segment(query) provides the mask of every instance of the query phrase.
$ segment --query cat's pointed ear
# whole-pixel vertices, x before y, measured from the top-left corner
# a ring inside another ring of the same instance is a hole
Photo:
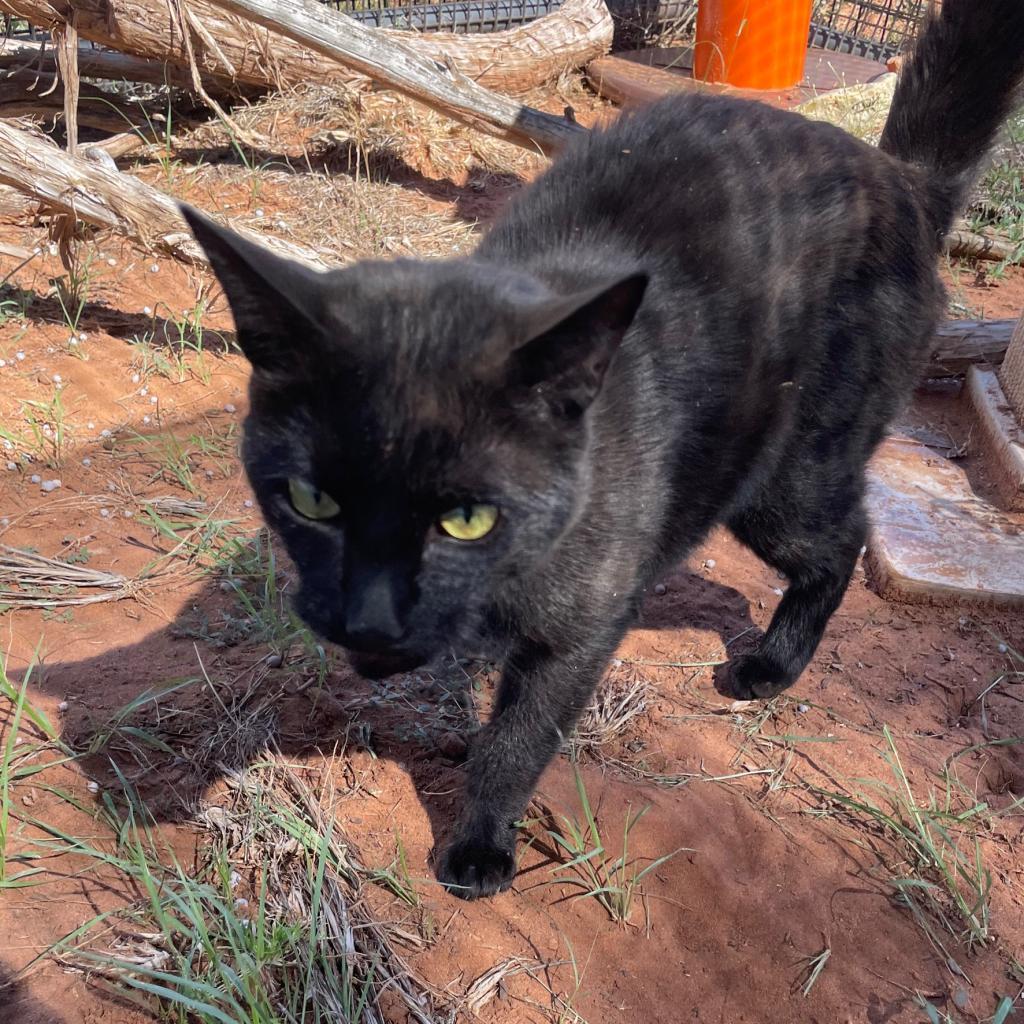
[[[534,304],[524,315],[528,340],[512,353],[509,366],[509,383],[516,387],[541,388],[559,401],[567,411],[579,413],[586,409],[599,392],[607,369],[641,304],[648,282],[647,274],[638,273],[567,296],[560,296]]]
[[[291,365],[318,321],[323,298],[322,275],[312,268],[277,255],[266,248],[220,225],[188,205],[180,204],[181,212],[206,255],[225,294],[236,324],[239,346],[255,368],[268,370]]]

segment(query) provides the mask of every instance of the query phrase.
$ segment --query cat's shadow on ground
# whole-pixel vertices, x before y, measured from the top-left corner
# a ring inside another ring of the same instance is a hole
[[[193,816],[207,789],[228,773],[246,768],[270,747],[296,758],[367,746],[377,757],[392,760],[408,773],[430,822],[436,852],[448,838],[460,804],[465,749],[460,737],[473,728],[471,687],[481,679],[477,667],[455,661],[441,674],[416,673],[371,684],[354,675],[341,654],[331,659],[328,674],[307,648],[294,649],[279,668],[268,661],[268,646],[249,643],[220,649],[195,637],[231,612],[234,598],[213,581],[193,597],[171,625],[153,632],[137,644],[113,648],[90,659],[45,662],[33,671],[33,685],[68,705],[62,717],[63,740],[75,751],[89,751],[80,762],[84,772],[115,793],[119,785],[114,766],[131,782],[154,821],[184,821]],[[693,627],[716,632],[724,645],[740,633],[752,634],[748,600],[738,591],[681,568],[670,576],[670,600],[651,596],[637,625],[645,631]],[[145,694],[155,695],[127,715],[122,711]]]

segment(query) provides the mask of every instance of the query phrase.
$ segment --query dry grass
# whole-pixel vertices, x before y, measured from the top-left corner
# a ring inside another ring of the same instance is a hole
[[[577,726],[572,742],[573,755],[578,758],[583,752],[597,757],[599,749],[620,737],[646,712],[653,695],[653,686],[639,671],[635,665],[616,661],[612,666]]]
[[[126,598],[136,593],[140,582],[114,573],[90,568],[81,564],[74,564],[0,544],[0,607],[13,608],[50,608],[68,606],[78,606]],[[82,594],[81,589],[91,593]]]
[[[323,788],[312,785],[305,770],[274,756],[230,777],[222,801],[206,806],[197,818],[204,849],[204,862],[187,870],[163,849],[129,791],[129,809],[117,817],[109,804],[106,813],[121,838],[116,855],[75,839],[75,851],[122,871],[145,896],[132,907],[98,916],[54,947],[52,954],[67,967],[85,972],[165,1018],[209,1024],[230,1019],[262,1024],[292,1021],[380,1024],[397,1016],[423,1024],[435,1024],[438,994],[410,970],[397,948],[420,943],[418,937],[375,917],[363,895],[369,873],[342,827],[335,806],[345,796],[333,790],[329,763],[315,773]],[[52,838],[72,840],[49,828]]]

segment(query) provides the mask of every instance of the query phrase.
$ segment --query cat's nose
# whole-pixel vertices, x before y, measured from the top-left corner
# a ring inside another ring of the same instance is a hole
[[[344,619],[346,646],[353,650],[368,653],[378,653],[390,650],[403,639],[407,631],[401,607],[404,603],[396,591],[396,582],[384,573],[363,580],[355,592],[351,593]]]

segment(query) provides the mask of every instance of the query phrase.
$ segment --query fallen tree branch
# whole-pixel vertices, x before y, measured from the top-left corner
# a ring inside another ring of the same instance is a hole
[[[165,85],[191,89],[191,77],[187,70],[165,60],[153,59],[96,47],[90,43],[80,43],[78,47],[78,59],[80,74],[83,78]],[[0,40],[0,69],[7,70],[31,69],[39,72],[53,74],[57,69],[55,51],[48,41],[44,44],[9,38]],[[216,82],[217,89],[225,95],[236,95],[241,91],[236,87],[225,90],[223,82]]]
[[[946,236],[945,247],[948,254],[955,257],[976,259],[994,262],[1012,261],[1017,258],[1019,246],[1003,239],[983,235],[963,229],[955,229]]]
[[[1010,341],[1016,320],[1010,319],[990,320],[951,320],[940,325],[936,331],[925,376],[932,378],[961,375],[973,364],[984,362],[997,364],[1002,361]]]
[[[361,28],[389,41],[397,37],[425,59],[453,62],[462,74],[485,87],[508,93],[522,92],[547,82],[569,66],[581,64],[609,50],[613,23],[603,0],[567,0],[558,10],[526,25],[493,34],[416,34],[397,31]],[[186,0],[192,17],[216,46],[197,46],[196,59],[209,89],[213,84],[272,88],[317,82],[365,82],[365,78],[339,67],[336,61],[290,40],[273,37],[260,27],[228,17],[208,0]],[[166,0],[0,0],[0,10],[25,18],[34,25],[48,26],[65,19],[70,11],[78,11],[78,35],[112,49],[187,69],[188,61],[181,29],[169,15]],[[347,19],[342,24],[359,24]]]
[[[158,250],[190,264],[205,266],[208,261],[181,217],[174,200],[136,178],[100,163],[68,155],[47,140],[0,122],[0,183],[10,185],[41,202],[47,207],[91,225],[115,231],[147,247]],[[235,226],[236,231],[284,256],[324,269],[327,265],[317,253],[305,247]]]
[[[484,88],[450,65],[444,66],[412,49],[406,42],[365,27],[330,10],[314,0],[212,0],[218,8],[242,18],[253,21],[369,77],[375,81],[485,133],[550,154],[563,147],[572,138],[587,130],[573,122],[526,106]]]
[[[20,68],[12,71],[0,71],[0,118],[36,117],[51,120],[66,117],[67,99],[63,85],[55,74],[37,72],[32,69]],[[163,108],[150,104],[130,103],[87,83],[79,84],[76,107],[78,124],[114,133],[131,129],[142,132],[148,141],[158,141],[156,130],[166,119]],[[196,122],[182,114],[180,123],[189,126]]]

